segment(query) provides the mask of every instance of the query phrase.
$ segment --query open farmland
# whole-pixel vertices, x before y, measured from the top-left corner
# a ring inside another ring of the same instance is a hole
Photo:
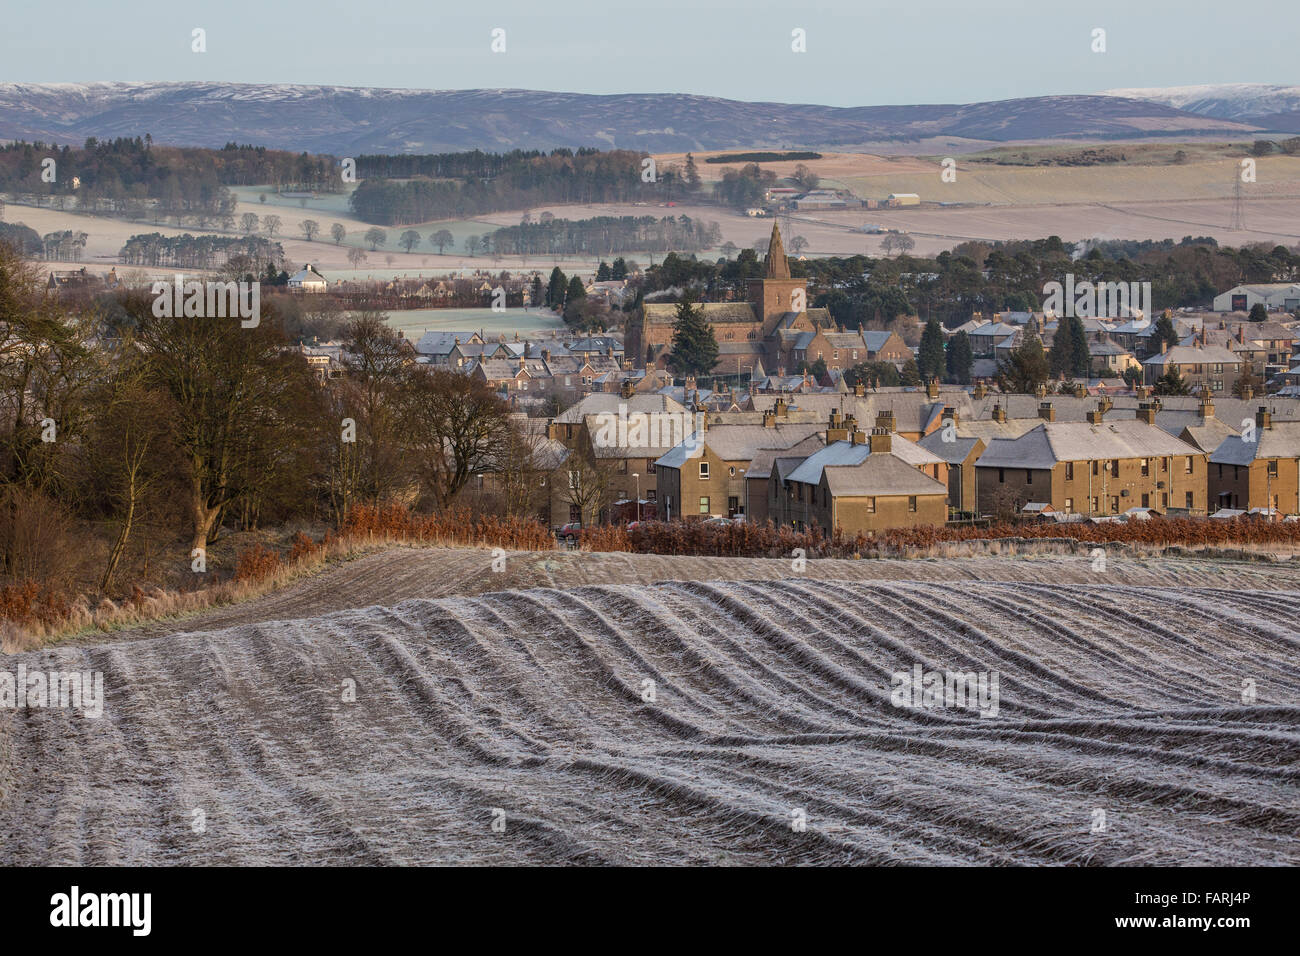
[[[279,593],[189,619],[7,657],[2,668],[101,670],[107,701],[97,721],[62,710],[0,711],[0,863],[961,863],[1256,864],[1300,862],[1300,679],[1294,566],[1188,558],[1116,558],[1102,575],[1082,556],[895,561],[812,561],[800,575],[786,561],[603,554],[511,554],[504,573],[490,573],[490,551],[395,548],[336,566]],[[919,664],[926,670],[997,673],[999,713],[893,707],[890,676]],[[1242,703],[1243,680],[1256,681],[1258,699]],[[340,699],[347,680],[356,681],[355,703]]]

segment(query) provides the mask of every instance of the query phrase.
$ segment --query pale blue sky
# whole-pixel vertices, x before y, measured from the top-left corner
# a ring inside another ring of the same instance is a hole
[[[1238,82],[1297,83],[1295,41],[1300,23],[1297,0],[1095,0],[1086,4],[1053,0],[917,0],[886,4],[870,0],[817,0],[795,3],[760,0],[610,0],[511,0],[452,4],[429,0],[225,0],[217,2],[62,0],[57,4],[8,4],[0,38],[0,81],[46,82],[207,80],[445,89],[510,87],[595,93],[682,92],[749,100],[855,105],[967,102],[1049,94],[1088,93],[1118,87]],[[1100,55],[1090,51],[1092,28],[1106,28],[1108,51]],[[490,53],[490,30],[507,29],[507,53]],[[192,28],[206,28],[208,52],[190,52]],[[807,30],[807,54],[791,53],[791,29]]]

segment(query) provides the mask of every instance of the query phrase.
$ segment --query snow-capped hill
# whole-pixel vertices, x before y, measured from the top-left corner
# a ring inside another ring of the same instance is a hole
[[[1102,94],[1155,103],[1200,115],[1232,120],[1247,121],[1300,112],[1300,86],[1258,83],[1231,83],[1155,88],[1119,89],[1107,90]]]
[[[514,89],[424,90],[217,82],[60,84],[0,83],[0,138],[78,144],[86,138],[151,135],[160,144],[220,147],[229,141],[332,154],[538,149],[597,145],[657,152],[763,147],[850,149],[866,144],[952,136],[978,141],[1013,142],[1069,138],[1123,139],[1161,134],[1237,136],[1252,134],[1254,126],[1187,112],[1149,101],[1106,96],[1045,96],[983,103],[852,107],[736,101],[697,95],[641,93],[600,95]]]

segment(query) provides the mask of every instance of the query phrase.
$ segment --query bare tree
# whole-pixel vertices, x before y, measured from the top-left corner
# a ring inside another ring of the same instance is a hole
[[[249,213],[245,213],[240,216],[240,224],[242,232],[248,235],[254,235],[258,230],[259,218],[257,214]]]
[[[315,237],[319,232],[320,226],[317,221],[310,219],[304,219],[300,224],[301,231],[308,242],[314,241]]]
[[[330,234],[336,245],[340,245],[347,234],[347,229],[340,223],[336,222],[331,225]]]
[[[454,236],[448,229],[441,229],[431,234],[429,238],[429,244],[436,247],[440,256],[443,252],[445,247],[454,244]]]
[[[262,222],[263,228],[269,238],[273,238],[282,225],[282,221],[280,216],[273,214],[268,214],[263,217]]]
[[[416,366],[403,389],[402,431],[407,447],[407,456],[419,470],[426,490],[439,508],[446,509],[464,488],[471,475],[491,468],[508,433],[507,407],[499,395],[480,380],[452,370],[427,366]]]

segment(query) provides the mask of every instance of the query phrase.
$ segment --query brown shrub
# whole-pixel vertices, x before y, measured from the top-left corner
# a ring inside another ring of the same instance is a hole
[[[279,571],[283,565],[279,555],[258,542],[253,546],[240,552],[237,558],[233,581],[239,583],[250,583],[266,578]]]

